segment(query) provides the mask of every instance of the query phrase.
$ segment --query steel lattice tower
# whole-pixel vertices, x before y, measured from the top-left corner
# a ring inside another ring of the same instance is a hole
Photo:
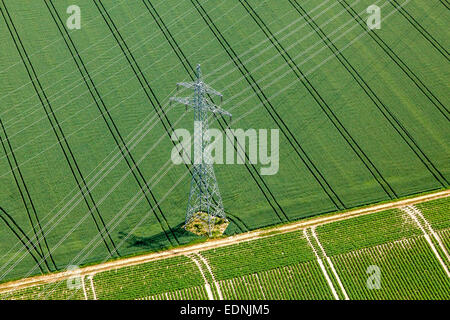
[[[204,152],[210,140],[208,132],[208,112],[225,115],[231,118],[231,114],[223,110],[208,99],[208,95],[214,95],[222,98],[222,94],[213,89],[203,82],[200,65],[197,65],[196,72],[196,81],[192,83],[177,83],[177,87],[182,86],[194,90],[194,96],[190,98],[173,97],[169,100],[183,104],[187,106],[191,106],[194,110],[194,155],[193,172],[185,221],[186,226],[197,213],[207,213],[207,221],[209,234],[211,237],[215,222],[215,217],[219,217],[227,220],[225,214],[223,205],[211,158],[208,152]]]

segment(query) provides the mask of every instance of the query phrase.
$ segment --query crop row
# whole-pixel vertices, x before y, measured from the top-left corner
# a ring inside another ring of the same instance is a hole
[[[331,256],[381,244],[415,236],[421,234],[420,230],[409,216],[403,212],[397,209],[393,209],[349,219],[322,225],[316,228],[319,238],[327,254]]]
[[[208,295],[204,286],[199,286],[195,287],[190,287],[185,289],[169,292],[157,294],[157,295],[140,298],[137,300],[204,300],[208,299]]]
[[[225,299],[279,299],[283,300],[294,299],[332,299],[331,291],[329,290],[316,261],[311,261],[292,265],[230,279],[220,281],[220,286]]]
[[[227,279],[258,272],[296,263],[307,261],[313,259],[313,254],[308,245],[301,232],[290,232],[292,233],[281,234],[267,237],[248,242],[244,242],[228,247],[224,247],[202,252],[202,254],[209,260],[217,280]]]
[[[331,258],[351,299],[450,299],[450,280],[446,275],[422,236],[418,237],[386,244],[370,248],[335,256]],[[376,277],[379,277],[378,288]]]
[[[66,281],[58,281],[60,282],[55,282],[11,291],[10,292],[0,293],[0,300],[65,300],[69,299],[76,300],[80,300],[84,299],[83,291],[80,289],[69,288]]]
[[[159,260],[135,266],[127,267],[100,273],[94,276],[94,285],[99,299],[134,299],[187,288],[204,284],[203,280],[196,265],[188,258],[184,256],[174,257],[174,258]]]
[[[445,248],[446,248],[447,252],[450,252],[450,229],[446,229],[444,230],[443,230],[438,233],[441,238]]]
[[[435,230],[439,230],[446,229],[450,228],[450,220],[448,216],[450,209],[450,196],[445,198],[439,199],[418,204],[416,206],[423,214],[424,216]]]
[[[394,209],[329,223],[316,228],[316,234],[351,299],[449,299],[450,281],[420,230],[409,216],[400,210]],[[225,299],[333,299],[331,291],[312,250],[301,230],[289,233],[268,235],[263,238],[201,252],[208,262]],[[178,256],[173,258],[158,260],[142,264],[99,273],[93,277],[97,299],[207,299],[204,280],[193,260],[185,256]],[[0,295],[0,299],[84,299],[83,292],[80,288],[75,291],[68,289],[64,281],[23,289]],[[424,215],[432,221],[448,221],[447,200],[420,205]],[[437,230],[448,251],[450,228]],[[218,296],[210,274],[201,261],[205,276],[217,300]],[[330,277],[332,272],[326,258],[319,249],[319,254]],[[369,288],[367,282],[379,278],[380,288]],[[310,238],[318,251],[318,246],[309,228]],[[438,211],[443,213],[433,216],[428,215]],[[87,292],[91,288],[87,281]]]

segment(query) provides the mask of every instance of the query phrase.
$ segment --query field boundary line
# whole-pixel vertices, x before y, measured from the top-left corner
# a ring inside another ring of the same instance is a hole
[[[37,51],[30,55],[30,57],[40,52],[44,49],[51,47],[54,44],[60,41],[61,40],[55,40],[45,46],[41,49]],[[0,71],[0,73],[3,73],[7,71],[11,68],[21,63],[19,59],[17,62],[4,69]],[[119,1],[121,2],[116,1],[116,5],[112,8],[114,8],[124,3],[126,1]],[[84,24],[85,26],[90,24],[94,19]],[[106,37],[103,39],[102,39],[103,41]],[[68,61],[64,61],[64,63],[66,62]]]
[[[350,300],[348,295],[335,268],[334,265],[331,260],[326,253],[326,252],[321,243],[315,231],[316,227],[317,226],[314,226],[310,228],[313,237],[316,241],[319,247],[327,262],[330,267],[335,278],[345,298],[345,300]]]
[[[252,112],[254,110],[253,108]],[[327,211],[326,213],[328,213]]]
[[[335,299],[336,300],[340,300],[340,299],[327,271],[322,260],[313,244],[312,243],[308,235],[307,229],[306,227],[303,231],[304,236],[306,239],[314,254],[322,272],[329,287]]]
[[[429,235],[422,224],[420,222],[417,216],[416,217],[416,213],[410,206],[406,206],[401,208],[401,210],[408,214],[414,221],[420,229],[434,254],[437,259],[441,265],[446,274],[449,279],[450,277],[450,273],[445,263],[436,248],[431,239]]]
[[[260,229],[224,238],[211,240],[203,243],[190,245],[159,252],[154,252],[142,255],[120,259],[90,266],[80,268],[79,272],[83,275],[102,272],[140,264],[171,257],[190,254],[211,249],[254,240],[275,235],[281,233],[287,233],[303,229],[308,227],[321,225],[391,209],[399,208],[423,202],[449,197],[450,195],[450,189],[415,197],[371,206],[333,214],[290,223],[261,230]],[[8,282],[0,284],[0,293],[67,279],[73,275],[70,271],[65,271],[45,275],[41,275]],[[271,235],[274,231],[277,233]]]
[[[92,190],[118,165],[121,160],[116,158],[119,156],[120,152],[117,152],[100,170],[89,182],[88,180],[88,185],[91,184]],[[57,214],[43,227],[45,227],[51,223],[54,219],[59,218],[53,225],[50,225],[49,230],[46,230],[45,235],[60,223],[59,222],[77,206],[82,200],[80,199],[77,200],[77,196],[79,196],[81,191],[78,191],[71,200],[66,203],[63,208],[59,210]],[[131,149],[135,148],[138,143],[147,135],[149,131],[153,128],[154,124],[148,129],[144,127],[146,131],[145,133],[139,132],[129,141],[129,143],[133,142]],[[128,176],[132,172],[128,171],[125,175],[121,177],[120,182]],[[118,184],[116,183],[108,193],[112,192],[117,188]],[[59,217],[66,208],[69,212],[65,212],[62,217]],[[103,197],[98,204],[100,205],[106,199]],[[155,144],[152,148],[147,151],[146,154],[152,150],[158,144]],[[67,208],[69,204],[72,204],[75,200],[76,201],[68,210]],[[137,140],[139,141],[134,141],[139,134],[142,136]],[[100,173],[102,174],[100,178],[97,179]],[[143,158],[140,158],[139,162],[141,162]],[[53,209],[51,212],[55,211]],[[89,214],[88,212],[85,216]],[[108,225],[112,224],[110,222]]]

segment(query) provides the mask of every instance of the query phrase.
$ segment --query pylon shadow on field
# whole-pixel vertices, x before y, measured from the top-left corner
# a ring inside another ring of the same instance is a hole
[[[147,251],[159,251],[171,248],[170,247],[170,244],[167,240],[166,234],[162,231],[154,235],[148,237],[135,235],[134,234],[128,235],[126,232],[120,231],[118,236],[121,240],[126,238],[126,243],[128,248],[136,248],[143,249]],[[181,223],[171,229],[181,245],[184,245],[204,238],[205,237],[200,237],[188,231],[183,228],[184,224],[185,223]],[[234,221],[230,219],[230,225],[225,234],[230,235],[238,233],[243,232],[242,228],[236,225]]]
[[[119,238],[122,239],[127,238],[126,242],[128,247],[140,248],[153,251],[158,251],[170,248],[170,244],[167,240],[167,235],[162,231],[154,235],[148,237],[138,236],[133,234],[129,235],[125,232],[119,232]],[[193,235],[182,228],[182,227],[185,224],[181,223],[171,229],[178,240],[180,244],[186,244],[196,239],[195,235]]]

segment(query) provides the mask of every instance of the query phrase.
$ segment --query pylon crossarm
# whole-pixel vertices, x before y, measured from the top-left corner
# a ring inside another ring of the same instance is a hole
[[[206,109],[207,107],[207,110],[213,113],[217,114],[221,114],[227,116],[231,118],[232,116],[232,114],[213,104],[207,104]]]
[[[207,92],[209,94],[215,95],[221,97],[222,100],[223,96],[220,92],[219,92],[212,88],[206,84],[203,83],[203,87],[206,93]]]
[[[171,97],[170,100],[171,102],[175,102],[186,105],[187,106],[194,106],[194,101],[193,103],[192,99],[188,98],[175,97]]]
[[[181,83],[177,83],[177,87],[181,87],[179,86],[185,87],[189,89],[194,89],[195,87],[195,83],[189,82],[191,83],[185,82],[179,82]]]

